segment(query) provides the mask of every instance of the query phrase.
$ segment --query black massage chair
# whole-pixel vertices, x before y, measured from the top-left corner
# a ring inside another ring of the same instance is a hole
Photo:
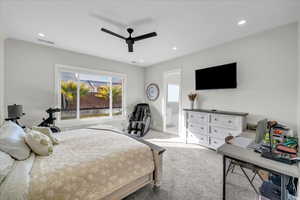
[[[142,137],[146,135],[150,129],[151,119],[151,114],[149,105],[145,103],[141,103],[136,105],[132,114],[130,115],[129,120],[128,133],[139,137]]]

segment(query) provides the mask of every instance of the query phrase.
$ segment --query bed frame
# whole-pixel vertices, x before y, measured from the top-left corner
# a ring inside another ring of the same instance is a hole
[[[132,135],[114,130],[102,128],[89,128],[87,129],[100,130],[111,131],[117,133],[125,135],[134,139],[150,147],[153,155],[154,161],[154,167],[155,165],[154,171],[146,175],[139,178],[125,186],[117,190],[103,198],[99,199],[100,200],[120,200],[135,192],[145,186],[149,184],[153,184],[154,189],[159,188],[161,184],[162,174],[163,154],[165,151],[165,149],[159,146],[136,137]]]

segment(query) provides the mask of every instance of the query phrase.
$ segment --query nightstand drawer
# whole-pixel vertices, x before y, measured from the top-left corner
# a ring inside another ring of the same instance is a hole
[[[239,117],[234,116],[222,115],[216,114],[212,114],[211,117],[211,123],[217,125],[219,125],[225,127],[236,129],[241,126],[242,126],[241,123],[242,123]]]
[[[189,123],[188,126],[188,131],[193,133],[202,134],[206,134],[207,136],[208,132],[208,126],[206,125],[199,124]]]
[[[191,123],[208,123],[209,121],[209,115],[208,113],[194,112],[188,112],[188,122]]]
[[[227,129],[216,127],[212,126],[211,129],[210,135],[215,138],[224,139],[228,136],[236,136],[240,134],[238,131]]]

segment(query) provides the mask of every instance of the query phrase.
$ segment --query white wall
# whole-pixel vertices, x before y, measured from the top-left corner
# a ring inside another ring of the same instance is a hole
[[[5,114],[4,107],[4,42],[5,38],[4,34],[0,33],[0,125],[4,118],[4,112]]]
[[[300,18],[298,21],[298,100],[297,98],[298,102],[298,136],[300,139]],[[300,182],[299,183],[300,185]]]
[[[266,117],[270,119],[278,120],[289,125],[296,130],[297,124],[297,31],[297,24],[290,24],[242,39],[234,41],[190,55],[155,65],[146,69],[145,84],[156,83],[162,88],[163,78],[163,72],[177,68],[181,68],[182,72],[182,98],[183,108],[189,107],[189,102],[187,96],[188,93],[194,90],[194,85],[195,79],[194,70],[202,68],[234,62],[238,63],[238,89],[198,91],[200,97],[197,103],[197,108],[226,110],[231,111],[250,112],[249,121],[254,123],[259,119]],[[162,108],[163,94],[159,98],[156,102],[151,103],[152,111],[154,115],[154,127],[161,130],[163,125],[162,120]]]
[[[300,138],[300,18],[298,21],[298,100],[297,98],[298,102],[298,138]],[[298,181],[298,200],[300,200],[300,181]],[[298,164],[299,170],[299,175],[300,173],[300,163]],[[298,154],[299,156],[299,153]]]
[[[127,97],[126,101],[128,106],[144,100],[144,88],[142,83],[144,83],[144,69],[140,67],[136,67],[131,65],[91,56],[81,54],[59,49],[11,39],[7,39],[5,42],[5,77],[5,105],[17,103],[18,104],[23,104],[26,115],[23,119],[23,122],[27,125],[37,124],[41,121],[42,117],[46,117],[45,110],[51,106],[55,106],[55,83],[54,79],[55,69],[55,64],[60,64],[73,66],[84,67],[91,69],[102,70],[113,72],[123,73],[127,75]]]

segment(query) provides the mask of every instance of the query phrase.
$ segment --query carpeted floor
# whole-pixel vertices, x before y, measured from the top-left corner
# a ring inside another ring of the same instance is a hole
[[[166,148],[167,150],[164,155],[163,174],[163,179],[161,188],[158,190],[153,190],[150,185],[143,188],[126,198],[125,200],[222,200],[222,157],[215,152],[197,145],[189,145],[181,143],[180,139],[175,136],[159,132],[152,131],[144,138],[147,140],[161,146]],[[241,172],[237,169],[234,173],[229,173],[227,180],[227,200],[254,200],[258,198]]]

